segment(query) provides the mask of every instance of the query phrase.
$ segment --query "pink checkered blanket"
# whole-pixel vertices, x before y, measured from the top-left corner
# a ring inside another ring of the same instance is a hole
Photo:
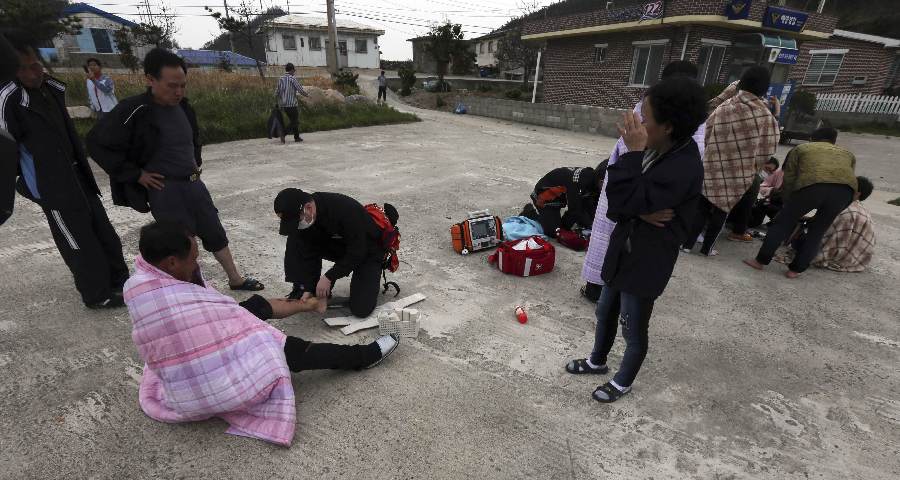
[[[283,351],[286,335],[257,318],[230,298],[209,287],[177,280],[138,257],[136,261],[136,272],[125,284],[124,295],[133,324],[132,338],[145,364],[139,394],[140,406],[147,415],[159,421],[173,423],[195,421],[218,417],[231,424],[226,433],[256,438],[288,447],[294,436],[296,412],[293,387]]]

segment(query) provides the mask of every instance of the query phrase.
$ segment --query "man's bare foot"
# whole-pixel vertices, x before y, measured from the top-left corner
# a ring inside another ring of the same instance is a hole
[[[315,311],[319,313],[324,313],[327,311],[328,305],[327,298],[314,298],[317,303]]]
[[[800,273],[789,270],[785,272],[785,276],[790,279],[795,279],[799,277],[800,275]]]
[[[754,259],[744,259],[743,263],[757,270],[762,270],[764,269],[764,265],[763,265]]]

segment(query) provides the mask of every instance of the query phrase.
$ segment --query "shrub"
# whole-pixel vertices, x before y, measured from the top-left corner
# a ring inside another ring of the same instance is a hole
[[[360,93],[360,89],[357,82],[358,74],[354,74],[348,70],[342,70],[333,76],[334,88],[345,96],[356,95]]]
[[[411,68],[404,68],[399,69],[398,74],[401,80],[401,88],[400,95],[405,96],[410,95],[412,87],[415,85],[417,80],[415,75],[415,71]]]
[[[506,98],[513,100],[521,100],[523,94],[521,89],[515,88],[517,89],[511,89],[506,91],[505,94]]]
[[[488,84],[480,84],[477,89],[480,92],[485,93],[489,92],[493,90],[492,86]]]
[[[814,93],[804,90],[798,90],[793,95],[790,102],[789,107],[790,110],[811,115],[815,115],[816,103],[816,96]]]
[[[900,197],[897,197],[899,198],[889,201],[888,203],[896,206],[900,206]]]
[[[439,95],[437,96],[436,97],[436,107],[439,108],[443,108],[446,104],[443,98]]]

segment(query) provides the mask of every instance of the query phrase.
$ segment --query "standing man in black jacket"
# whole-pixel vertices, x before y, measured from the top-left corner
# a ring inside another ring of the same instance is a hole
[[[123,257],[121,241],[110,222],[99,198],[100,192],[65,104],[65,84],[46,76],[36,48],[12,38],[12,45],[18,55],[18,69],[15,81],[0,82],[0,132],[8,132],[2,142],[8,143],[10,136],[17,146],[16,155],[10,158],[4,155],[2,162],[18,159],[18,166],[12,178],[3,178],[2,182],[7,185],[17,176],[16,191],[38,204],[46,215],[56,245],[72,274],[83,301],[89,308],[112,308],[125,306],[120,292],[129,273]],[[4,168],[7,177],[12,170]]]
[[[201,147],[196,115],[184,95],[187,81],[187,69],[183,59],[169,51],[157,48],[150,51],[144,59],[144,69],[149,87],[146,93],[125,99],[101,119],[89,133],[87,140],[91,156],[110,176],[113,201],[115,205],[128,206],[142,213],[151,212],[157,221],[177,222],[186,226],[201,239],[204,249],[212,253],[227,275],[231,289],[256,291],[264,289],[263,284],[253,278],[240,276],[232,256],[227,236],[209,192],[201,178]]]
[[[279,233],[288,237],[285,258],[286,280],[295,285],[290,297],[306,299],[314,295],[321,301],[328,298],[336,281],[351,274],[349,307],[353,315],[362,318],[369,316],[376,306],[385,251],[381,243],[382,233],[370,215],[360,203],[352,198],[341,194],[320,192],[311,194],[295,188],[287,188],[278,194],[274,203],[274,210],[281,220]],[[333,261],[334,266],[322,275],[322,259]]]

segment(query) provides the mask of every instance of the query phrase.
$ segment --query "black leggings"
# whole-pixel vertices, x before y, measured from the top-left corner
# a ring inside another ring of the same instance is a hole
[[[381,355],[381,351],[377,343],[361,345],[341,345],[325,343],[313,343],[297,337],[288,336],[284,348],[285,355],[289,369],[294,372],[307,370],[326,369],[355,370],[361,369],[377,361]]]

